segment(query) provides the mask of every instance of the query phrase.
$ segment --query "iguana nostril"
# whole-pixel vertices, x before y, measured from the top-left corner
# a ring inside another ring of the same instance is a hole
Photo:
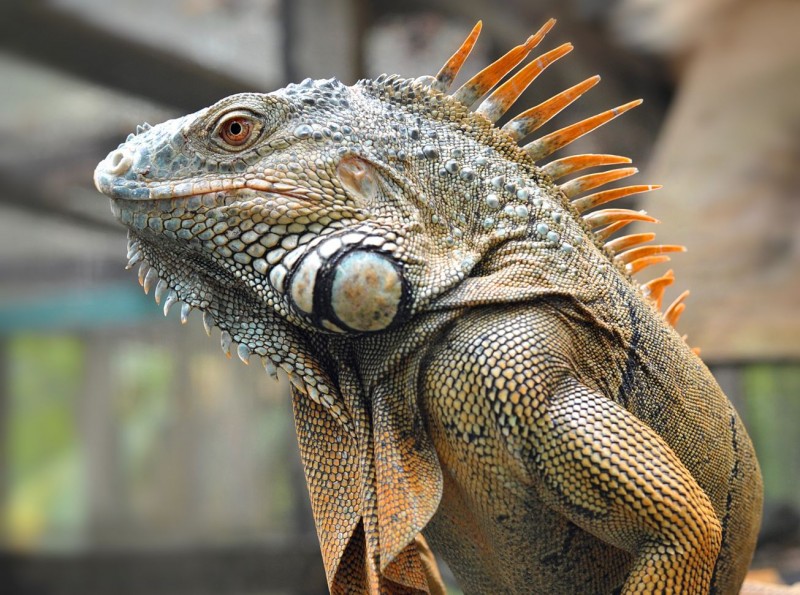
[[[107,157],[107,172],[113,175],[119,175],[123,174],[129,170],[132,164],[132,159],[129,153],[123,149],[117,149]]]

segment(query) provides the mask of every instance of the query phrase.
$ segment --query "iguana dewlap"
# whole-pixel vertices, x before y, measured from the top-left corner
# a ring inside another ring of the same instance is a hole
[[[551,23],[450,94],[446,94],[479,34],[480,23],[437,76],[413,80],[385,75],[347,87],[336,80],[306,81],[269,94],[241,93],[186,117],[141,128],[97,166],[95,181],[130,234],[130,267],[139,262],[139,280],[165,309],[181,303],[181,317],[200,309],[207,328],[220,327],[222,347],[247,362],[258,355],[270,373],[281,367],[292,380],[295,422],[330,588],[333,593],[442,592],[439,578],[422,535],[449,564],[466,593],[737,593],[755,546],[763,492],[757,462],[744,426],[702,362],[671,327],[683,308],[681,296],[662,317],[658,309],[671,272],[639,286],[630,276],[682,247],[650,245],[653,233],[610,237],[631,221],[655,221],[646,214],[603,206],[618,197],[654,189],[641,185],[598,191],[598,187],[636,173],[626,167],[563,178],[586,169],[630,162],[612,155],[579,155],[539,164],[553,152],[633,106],[636,101],[531,141],[527,137],[596,83],[595,76],[520,114],[500,128],[494,124],[541,71],[572,49],[567,43],[530,62],[500,84],[553,27]]]

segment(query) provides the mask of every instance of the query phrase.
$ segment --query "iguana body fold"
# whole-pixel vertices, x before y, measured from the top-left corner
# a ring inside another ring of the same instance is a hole
[[[572,47],[562,46],[513,76],[473,112],[473,108],[552,28],[550,24],[462,86],[452,97],[445,94],[477,37],[479,25],[437,76],[413,80],[384,76],[347,87],[336,81],[307,81],[267,95],[243,93],[186,117],[139,130],[99,165],[94,180],[130,233],[130,265],[140,263],[140,282],[168,307],[182,301],[182,317],[199,308],[208,327],[220,327],[222,347],[246,361],[259,356],[270,373],[280,366],[292,379],[295,423],[331,593],[440,593],[442,588],[427,543],[447,561],[466,593],[736,593],[753,552],[760,517],[761,479],[751,443],[737,415],[706,368],[657,310],[671,272],[640,287],[628,276],[681,247],[639,245],[654,238],[648,233],[605,241],[626,223],[651,217],[621,209],[590,210],[620,196],[654,189],[646,185],[585,194],[636,171],[621,169],[581,176],[560,185],[555,180],[590,167],[629,162],[624,157],[587,155],[536,165],[536,161],[634,105],[628,104],[521,146],[516,145],[597,81],[593,78],[526,112],[501,129],[493,125],[529,82]],[[680,299],[666,312],[668,321],[676,320],[683,306]]]

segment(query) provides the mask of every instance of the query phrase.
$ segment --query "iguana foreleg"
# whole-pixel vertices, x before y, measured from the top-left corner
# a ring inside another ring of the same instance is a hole
[[[585,386],[572,375],[566,375],[552,392],[535,377],[527,379],[538,401],[534,416],[540,418],[526,445],[532,470],[542,481],[544,498],[574,523],[614,546],[633,553],[635,558],[622,593],[707,593],[721,544],[721,526],[709,499],[669,446],[653,430],[615,402]]]
[[[481,478],[481,483],[493,482],[469,508],[478,516],[499,519],[510,535],[527,534],[532,556],[540,558],[530,565],[558,574],[552,579],[565,592],[606,592],[623,585],[622,593],[708,593],[722,542],[720,522],[708,496],[662,437],[609,396],[581,381],[579,333],[548,308],[539,311],[536,306],[471,315],[459,323],[429,361],[425,381],[434,433],[449,442],[436,448],[453,461],[445,460],[443,466],[456,469],[456,481],[464,486],[475,480],[478,466],[495,464],[507,471],[511,466],[503,457],[516,463],[519,489],[512,486],[510,477]],[[525,514],[513,512],[515,504],[501,501],[499,485],[528,491],[547,508],[607,544],[604,549],[578,560],[570,558],[567,550],[579,550],[576,540],[564,548],[560,561],[547,533],[565,528],[548,529],[541,517],[523,521]],[[486,560],[485,567],[503,569],[502,559],[495,564]],[[491,555],[498,546],[490,544],[481,556]],[[608,554],[611,545],[621,551],[616,558]],[[497,545],[505,537],[497,531],[492,538]],[[592,582],[604,574],[608,583]],[[613,361],[608,364],[609,376],[614,374]],[[436,427],[448,428],[439,434]]]

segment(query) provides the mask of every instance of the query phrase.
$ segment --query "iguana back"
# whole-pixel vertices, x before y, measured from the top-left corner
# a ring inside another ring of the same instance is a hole
[[[601,191],[595,189],[636,172],[624,167],[558,181],[589,168],[630,162],[614,155],[577,155],[538,165],[543,158],[637,104],[633,102],[519,146],[522,141],[597,82],[593,76],[496,128],[495,123],[541,71],[572,49],[567,43],[530,62],[498,86],[552,28],[553,22],[447,96],[480,31],[480,23],[437,75],[413,80],[386,75],[348,87],[335,80],[304,82],[273,93],[235,95],[192,115],[140,130],[98,165],[94,180],[130,233],[130,266],[140,263],[140,280],[166,307],[182,301],[182,318],[198,308],[208,329],[219,326],[223,349],[247,361],[259,355],[270,373],[282,367],[292,379],[296,427],[331,592],[435,592],[442,588],[421,533],[448,562],[466,593],[737,592],[751,558],[760,516],[761,480],[753,450],[740,420],[706,368],[671,326],[682,312],[684,295],[660,315],[661,298],[672,272],[640,285],[630,277],[683,247],[650,245],[653,233],[611,237],[632,221],[655,221],[644,213],[598,206],[655,187],[640,185]]]

